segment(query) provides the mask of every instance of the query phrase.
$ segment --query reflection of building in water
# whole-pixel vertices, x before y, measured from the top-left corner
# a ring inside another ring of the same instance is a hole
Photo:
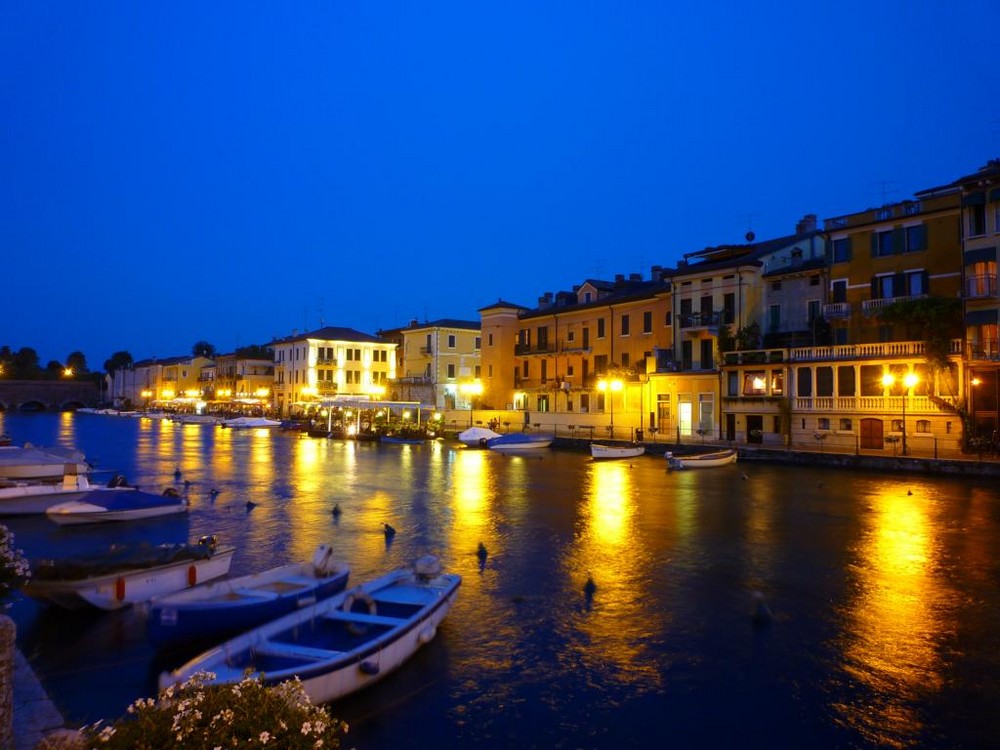
[[[856,548],[858,577],[852,589],[858,594],[847,603],[841,639],[844,666],[849,679],[857,681],[867,690],[854,701],[836,705],[846,722],[875,744],[920,734],[921,716],[913,709],[927,694],[942,687],[942,664],[938,652],[942,639],[952,632],[955,593],[947,588],[947,580],[934,572],[941,561],[935,559],[936,541],[929,537],[933,526],[927,516],[927,505],[907,495],[904,485],[891,483],[871,498],[872,513],[861,517],[869,522]]]

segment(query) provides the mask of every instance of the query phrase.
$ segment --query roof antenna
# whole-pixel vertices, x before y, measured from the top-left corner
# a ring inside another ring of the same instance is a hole
[[[323,313],[324,305],[324,299],[325,298],[321,297],[319,303],[319,327],[321,328],[325,327],[325,322]]]

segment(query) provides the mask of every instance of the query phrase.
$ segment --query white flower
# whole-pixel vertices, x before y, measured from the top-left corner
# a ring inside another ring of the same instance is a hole
[[[312,731],[312,727],[311,723],[307,721],[308,722],[304,722],[301,728],[301,733],[304,735],[308,735]]]
[[[259,739],[262,744],[267,744],[270,738],[270,732],[264,731],[259,734]]]

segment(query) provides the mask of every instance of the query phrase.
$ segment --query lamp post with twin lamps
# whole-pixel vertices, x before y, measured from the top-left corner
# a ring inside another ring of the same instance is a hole
[[[919,381],[918,376],[912,372],[908,372],[902,377],[901,381],[905,388],[902,397],[902,451],[901,455],[907,455],[906,424],[906,404],[911,390]],[[882,383],[886,388],[890,388],[897,383],[897,377],[890,373],[886,373],[882,379]]]
[[[609,432],[610,434],[610,439],[614,440],[614,393],[623,389],[623,382],[619,379],[614,379],[603,379],[597,382],[597,386],[598,390],[606,394],[609,402],[610,422]]]

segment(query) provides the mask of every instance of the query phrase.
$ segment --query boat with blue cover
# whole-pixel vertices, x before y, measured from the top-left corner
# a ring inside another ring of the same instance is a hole
[[[161,494],[148,493],[137,489],[125,492],[110,488],[92,490],[81,499],[58,503],[49,507],[45,512],[48,518],[59,525],[73,525],[138,520],[182,513],[188,511],[188,502],[173,488],[168,488]]]
[[[497,452],[506,453],[529,452],[548,449],[554,440],[554,435],[542,433],[523,433],[507,433],[488,440],[487,445],[489,449]]]
[[[182,643],[212,640],[216,642],[228,636],[245,631],[342,592],[346,586],[350,571],[346,563],[334,560],[331,546],[324,544],[319,546],[310,561],[286,564],[257,573],[202,585],[155,599],[151,602],[147,620],[147,636],[155,646],[164,647]]]

